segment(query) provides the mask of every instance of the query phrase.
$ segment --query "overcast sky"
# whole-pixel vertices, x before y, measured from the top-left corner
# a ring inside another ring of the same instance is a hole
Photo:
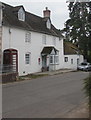
[[[64,26],[65,21],[67,20],[69,15],[68,14],[69,10],[68,12],[68,6],[67,8],[68,4],[67,5],[66,0],[54,0],[56,1],[52,0],[1,0],[1,2],[3,2],[13,6],[17,6],[22,5],[24,6],[25,10],[36,15],[43,17],[43,9],[44,11],[45,7],[48,7],[51,11],[51,17],[52,25],[53,23],[55,27],[59,29],[62,29]]]

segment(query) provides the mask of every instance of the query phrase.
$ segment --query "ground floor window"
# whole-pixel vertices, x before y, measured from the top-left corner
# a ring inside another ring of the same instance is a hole
[[[68,62],[68,57],[65,57],[64,60],[66,62]]]
[[[77,58],[77,66],[79,63],[79,58]]]
[[[73,64],[73,59],[71,59],[71,64]]]
[[[26,53],[25,56],[25,64],[30,64],[30,53]]]
[[[59,56],[57,55],[50,55],[50,64],[59,64]]]

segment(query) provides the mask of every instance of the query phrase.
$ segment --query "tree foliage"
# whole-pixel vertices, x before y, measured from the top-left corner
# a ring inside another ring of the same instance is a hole
[[[90,23],[91,19],[91,2],[81,2],[77,1],[79,2],[70,2],[68,7],[69,9],[69,18],[65,23],[65,29],[64,27],[63,31],[65,34],[65,40],[68,41],[69,41],[77,45],[78,46],[80,50],[82,50],[84,56],[86,60],[87,59],[88,59],[89,54],[91,54],[90,51],[91,53],[91,21]]]

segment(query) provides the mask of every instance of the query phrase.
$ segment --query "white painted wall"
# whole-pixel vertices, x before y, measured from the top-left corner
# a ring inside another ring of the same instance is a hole
[[[58,36],[57,38],[56,36],[56,46],[53,45],[53,36],[49,35],[46,35],[47,42],[46,45],[43,45],[42,41],[43,35],[42,33],[32,32],[31,33],[31,41],[30,43],[26,43],[25,40],[25,35],[26,31],[24,30],[23,30],[16,28],[11,28],[3,26],[3,31],[2,40],[3,38],[2,47],[3,52],[5,49],[14,48],[12,49],[17,49],[18,51],[18,67],[19,75],[22,76],[20,75],[25,75],[30,73],[39,72],[41,71],[42,65],[41,52],[44,46],[54,46],[58,51],[59,49],[59,64],[55,66],[55,70],[57,70],[63,68],[63,40],[59,40]],[[31,60],[29,65],[26,65],[25,62],[25,54],[28,52],[32,53],[31,54]],[[40,65],[38,62],[38,58],[40,58]],[[11,33],[8,32],[10,31]]]
[[[68,57],[68,63],[67,61],[66,63],[64,59],[64,65],[63,68],[68,69],[72,69],[76,70],[77,68],[77,59],[79,59],[79,64],[84,61],[83,55],[64,55],[64,58],[67,57]],[[71,59],[73,59],[73,64],[71,64]]]

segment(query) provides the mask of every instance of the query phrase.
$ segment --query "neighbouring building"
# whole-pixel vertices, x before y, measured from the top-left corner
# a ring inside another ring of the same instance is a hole
[[[71,69],[72,69],[76,70],[78,65],[82,62],[84,61],[84,60],[83,56],[81,52],[78,48],[79,47],[77,47],[73,44],[69,42],[64,42],[64,48],[63,46],[64,50],[64,68]]]

